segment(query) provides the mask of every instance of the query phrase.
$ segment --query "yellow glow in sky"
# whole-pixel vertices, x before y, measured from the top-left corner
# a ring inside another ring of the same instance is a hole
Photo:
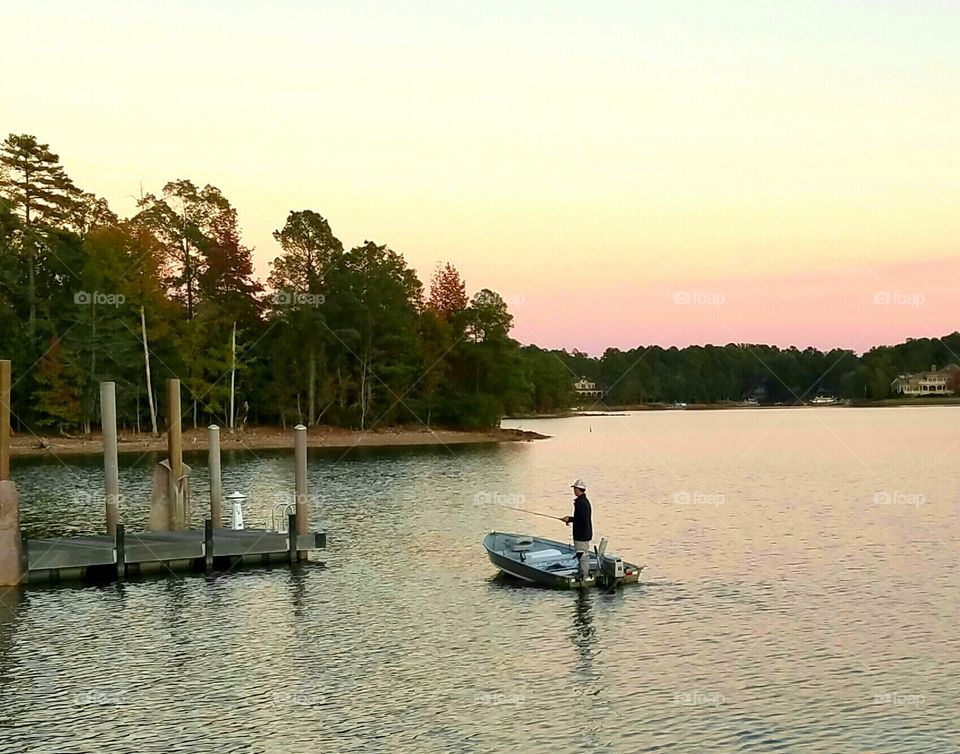
[[[610,284],[785,274],[941,258],[958,252],[960,177],[960,8],[948,2],[641,2],[203,3],[40,2],[7,7],[0,48],[4,74],[0,129],[34,134],[60,154],[69,173],[82,188],[106,196],[119,214],[132,214],[135,196],[179,177],[215,185],[235,204],[262,277],[277,249],[271,235],[291,209],[313,209],[325,215],[348,247],[368,239],[393,246],[426,278],[437,261],[452,260],[473,290],[485,286],[509,293],[600,291]]]

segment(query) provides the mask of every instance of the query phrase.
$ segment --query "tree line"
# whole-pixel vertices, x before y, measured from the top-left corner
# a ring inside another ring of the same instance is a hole
[[[755,395],[766,401],[791,401],[818,389],[853,398],[883,398],[896,374],[946,363],[960,350],[960,335],[873,350],[859,358],[851,351],[824,352],[738,344],[717,347],[610,349],[601,358],[522,345],[510,337],[512,318],[504,298],[486,287],[469,297],[459,272],[450,262],[436,268],[426,288],[398,251],[370,240],[347,250],[322,215],[310,209],[291,211],[273,234],[280,247],[265,285],[253,276],[252,249],[243,243],[237,211],[217,187],[179,178],[140,198],[134,216],[121,219],[104,199],[76,186],[53,151],[33,136],[10,134],[0,146],[0,356],[15,359],[14,426],[21,431],[89,432],[99,418],[98,382],[117,382],[118,418],[125,429],[159,432],[165,410],[163,380],[177,376],[184,386],[188,425],[331,425],[364,429],[400,424],[454,427],[495,427],[504,414],[564,411],[576,402],[572,381],[584,374],[608,389],[608,403],[736,400]]]
[[[120,219],[103,199],[74,185],[54,151],[31,135],[9,135],[0,147],[0,355],[17,360],[13,407],[16,428],[33,431],[90,431],[98,416],[98,382],[111,379],[118,384],[118,417],[123,427],[156,432],[164,412],[163,380],[178,376],[184,389],[188,424],[326,424],[367,429],[393,423],[469,427],[495,426],[503,414],[564,406],[572,402],[572,387],[562,364],[510,339],[512,317],[503,298],[487,288],[467,297],[465,284],[453,264],[438,266],[427,290],[399,252],[370,240],[347,250],[322,215],[312,210],[292,211],[274,234],[281,251],[271,265],[266,287],[253,276],[252,250],[243,243],[236,209],[217,187],[181,179],[168,182],[159,193],[142,195],[134,216]]]
[[[632,405],[650,403],[723,403],[753,399],[760,403],[789,405],[809,401],[821,394],[865,403],[893,397],[892,383],[899,376],[960,362],[960,331],[941,338],[912,339],[899,345],[875,347],[861,356],[849,350],[835,349],[825,352],[812,348],[801,349],[742,343],[675,348],[643,347],[625,351],[610,348],[598,359],[579,352],[555,352],[572,373],[585,376],[606,390],[604,402],[611,405]],[[960,395],[960,382],[955,373],[951,388]]]

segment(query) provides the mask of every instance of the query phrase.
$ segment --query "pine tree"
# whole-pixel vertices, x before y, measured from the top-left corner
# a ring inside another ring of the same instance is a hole
[[[36,283],[38,256],[44,249],[47,233],[52,230],[69,228],[77,212],[79,192],[60,164],[59,156],[51,152],[48,145],[39,143],[35,136],[10,134],[0,147],[0,193],[14,212],[22,219],[24,232],[20,239],[19,256],[27,266],[28,331],[31,337],[35,332],[37,309],[37,296]]]
[[[318,385],[324,365],[322,357],[326,346],[335,341],[327,325],[323,304],[330,293],[328,286],[330,272],[340,261],[344,252],[342,243],[334,235],[327,220],[313,210],[290,211],[283,228],[274,232],[274,238],[280,243],[283,253],[273,260],[269,283],[275,292],[273,299],[275,313],[286,325],[295,329],[302,335],[297,344],[305,349],[306,362],[307,424],[312,427],[318,418]]]

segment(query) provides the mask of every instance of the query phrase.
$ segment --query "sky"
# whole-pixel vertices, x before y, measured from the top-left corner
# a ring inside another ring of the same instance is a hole
[[[140,2],[34,0],[6,7],[0,34],[0,63],[4,74],[0,132],[33,133],[60,155],[68,173],[81,188],[106,197],[121,216],[135,212],[135,197],[181,177],[218,186],[236,207],[261,280],[279,249],[272,236],[291,210],[312,209],[324,215],[347,247],[372,239],[401,252],[426,283],[439,262],[450,261],[462,272],[470,292],[489,287],[505,297],[515,318],[514,337],[526,343],[601,353],[607,347],[743,342],[865,350],[874,345],[942,335],[960,328],[954,281],[960,279],[960,2],[925,0],[748,0],[444,2]]]

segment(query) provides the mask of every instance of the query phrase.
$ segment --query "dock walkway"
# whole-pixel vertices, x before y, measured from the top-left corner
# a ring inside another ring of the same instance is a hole
[[[307,554],[326,547],[326,532],[297,533],[295,515],[290,515],[288,532],[251,529],[238,530],[213,527],[208,519],[204,529],[162,532],[125,533],[123,525],[118,525],[116,536],[82,536],[55,538],[23,539],[24,574],[30,583],[59,581],[65,579],[122,579],[141,573],[180,570],[210,570],[276,562],[292,562],[304,559]]]

